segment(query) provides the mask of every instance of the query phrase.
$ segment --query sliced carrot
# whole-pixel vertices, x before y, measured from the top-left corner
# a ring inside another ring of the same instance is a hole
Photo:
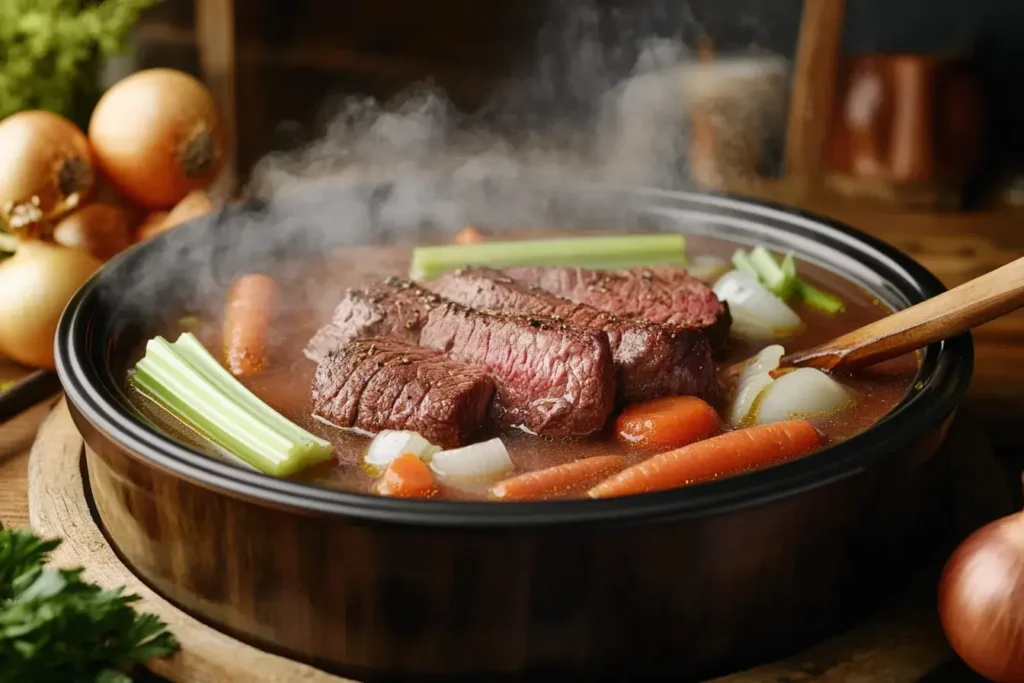
[[[526,500],[542,498],[580,486],[624,467],[626,462],[622,456],[610,455],[606,456],[596,456],[515,476],[500,482],[491,487],[490,492],[491,497],[506,500]]]
[[[755,426],[727,433],[654,456],[603,481],[591,489],[587,494],[592,498],[615,497],[668,489],[760,467],[805,455],[822,444],[823,438],[809,421],[803,420],[791,420]]]
[[[622,411],[616,422],[616,432],[620,441],[644,449],[661,450],[678,447],[708,437],[720,428],[720,419],[714,408],[702,399],[691,396],[671,396],[629,405]]]
[[[483,243],[485,240],[482,234],[472,225],[467,225],[454,236],[453,241],[454,244],[462,244],[460,245]]]
[[[374,490],[379,494],[385,496],[407,498],[425,498],[436,494],[436,486],[432,475],[428,467],[416,454],[409,452],[403,454],[390,462],[381,478],[375,483]]]
[[[270,277],[260,274],[250,274],[242,277],[235,282],[229,294],[223,329],[223,346],[228,369],[236,376],[252,375],[261,371],[267,360],[267,344],[273,312],[279,297],[278,285]]]

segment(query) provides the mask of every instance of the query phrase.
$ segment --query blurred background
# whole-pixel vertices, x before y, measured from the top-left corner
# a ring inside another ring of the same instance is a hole
[[[206,78],[235,122],[238,172],[243,176],[267,152],[321,135],[342,98],[361,93],[385,100],[426,79],[445,91],[459,108],[472,112],[510,90],[510,84],[532,79],[532,89],[519,100],[504,96],[504,116],[518,107],[518,122],[544,114],[586,117],[608,85],[626,77],[635,66],[638,52],[654,37],[677,39],[691,51],[709,39],[717,56],[777,54],[791,63],[796,56],[805,3],[800,0],[505,0],[484,3],[467,0],[357,2],[350,0],[164,0],[145,11],[130,37],[131,53],[106,65],[99,78],[111,82],[130,70],[168,65]],[[1022,45],[1013,39],[1024,30],[1024,5],[1014,0],[858,0],[844,3],[835,86],[838,105],[852,86],[842,76],[872,57],[912,54],[922,62],[922,78],[943,86],[944,75],[929,61],[960,60],[969,74],[967,87],[951,97],[947,107],[965,109],[965,137],[975,136],[949,164],[963,166],[953,174],[968,206],[997,197],[1024,153],[1024,133],[1016,123],[1024,114]],[[778,170],[785,125],[763,131],[770,170]],[[931,168],[904,171],[919,184],[943,173],[935,160]],[[918,126],[939,126],[939,112],[919,116]],[[834,159],[829,165],[837,171],[848,171],[857,161]],[[893,86],[886,99],[899,100],[912,85]],[[875,125],[877,138],[899,137],[883,123]],[[940,156],[928,149],[909,154]],[[845,125],[839,114],[832,130]],[[949,197],[930,203],[949,204]]]

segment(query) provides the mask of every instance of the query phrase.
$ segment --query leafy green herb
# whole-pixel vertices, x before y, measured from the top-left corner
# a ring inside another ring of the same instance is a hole
[[[102,58],[123,51],[127,34],[136,23],[142,11],[156,4],[158,0],[1,0],[0,8],[0,118],[25,109],[44,109],[66,115],[84,126],[98,94],[98,69]]]
[[[82,569],[45,568],[50,554],[61,541],[40,539],[29,531],[0,530],[0,672],[4,683],[129,683],[132,668],[151,659],[169,656],[179,648],[179,643],[158,618],[149,614],[139,615],[131,606],[139,597],[123,594],[122,589],[106,590],[81,580]]]

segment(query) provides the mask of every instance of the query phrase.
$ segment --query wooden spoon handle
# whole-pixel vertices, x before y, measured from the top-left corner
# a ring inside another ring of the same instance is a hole
[[[931,344],[960,334],[1024,306],[1024,257],[921,303],[888,316],[816,347],[787,355],[781,362],[782,366],[807,366],[829,371],[843,371],[861,368],[925,347]]]

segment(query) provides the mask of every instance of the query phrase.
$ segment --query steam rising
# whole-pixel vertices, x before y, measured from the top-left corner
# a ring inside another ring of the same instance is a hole
[[[641,221],[628,204],[601,193],[575,194],[567,207],[565,186],[590,181],[624,186],[647,185],[676,188],[688,185],[689,112],[684,84],[693,57],[681,37],[621,36],[610,48],[598,38],[600,15],[591,4],[578,5],[568,14],[554,18],[541,37],[536,72],[496,93],[491,102],[473,115],[457,111],[444,93],[427,85],[417,86],[387,104],[360,97],[343,102],[321,139],[293,151],[269,155],[256,165],[244,194],[249,204],[243,209],[230,209],[213,218],[215,239],[194,230],[166,242],[158,259],[151,258],[133,274],[131,303],[148,306],[175,298],[173,281],[185,274],[195,285],[187,299],[190,306],[219,300],[228,281],[241,270],[265,267],[269,260],[285,286],[306,288],[306,298],[329,312],[339,295],[307,280],[303,264],[281,268],[285,255],[317,255],[342,246],[378,243],[407,243],[450,235],[469,223],[492,227],[584,226],[629,229]]]

